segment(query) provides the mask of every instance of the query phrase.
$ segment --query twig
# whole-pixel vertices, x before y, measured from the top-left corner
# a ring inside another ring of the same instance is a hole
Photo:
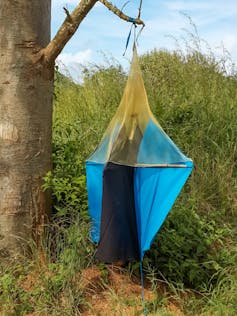
[[[128,22],[132,22],[139,25],[145,25],[143,21],[139,18],[132,18],[125,14],[114,5],[110,2],[106,0],[98,0],[103,4],[111,11],[119,17],[124,20]]]

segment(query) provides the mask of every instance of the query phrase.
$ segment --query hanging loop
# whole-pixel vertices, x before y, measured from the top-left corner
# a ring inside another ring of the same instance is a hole
[[[136,30],[137,26],[136,23],[133,22],[133,24],[131,26],[127,39],[124,53],[123,54],[124,57],[127,50],[131,36],[133,26],[134,28],[134,43],[136,39],[135,33],[136,35]]]
[[[124,54],[123,52],[123,56],[125,56],[129,43],[131,36],[132,29],[134,26],[134,38],[133,49],[137,44],[139,36],[140,36],[143,29],[145,25],[142,25],[142,26],[139,31],[137,35],[136,32],[136,30],[137,26],[135,22],[136,20],[135,18],[129,17],[129,22],[133,23],[130,29],[127,39]],[[140,19],[142,7],[142,0],[140,0],[140,2],[138,10],[138,14],[137,19]]]

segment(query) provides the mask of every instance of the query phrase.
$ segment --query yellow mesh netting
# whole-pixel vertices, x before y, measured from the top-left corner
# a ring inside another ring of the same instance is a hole
[[[100,144],[88,160],[100,163],[104,163],[110,161],[115,163],[134,166],[138,165],[159,164],[180,163],[188,160],[165,133],[162,128],[153,115],[150,109],[139,63],[136,47],[134,46],[133,56],[127,81],[120,104],[105,133]]]

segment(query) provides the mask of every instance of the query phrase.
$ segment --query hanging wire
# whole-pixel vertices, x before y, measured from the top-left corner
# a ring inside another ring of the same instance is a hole
[[[138,10],[138,19],[140,19],[141,15],[142,8],[142,4],[143,0],[140,0],[140,2]],[[135,41],[136,39],[136,44],[138,41],[138,39],[141,34],[142,31],[144,27],[144,26],[143,24],[139,31],[137,35]]]
[[[132,29],[134,25],[134,22],[131,26],[128,36],[126,42],[125,50],[123,54],[124,57],[127,50],[131,35]]]
[[[130,1],[126,1],[128,2],[125,2],[121,9],[122,12],[125,7]]]
[[[135,22],[134,24],[134,20],[133,18],[129,18],[129,22],[133,22],[132,23],[127,39],[124,54],[123,52],[123,56],[125,56],[129,43],[132,31],[133,26],[134,28],[134,45],[137,44],[138,39],[144,27],[144,25],[142,25],[142,26],[138,33],[136,35],[136,30],[137,26]],[[137,18],[140,19],[142,7],[142,4],[143,0],[140,0],[140,2],[138,10],[138,14]],[[127,1],[123,6],[123,8],[127,5],[130,1]]]
[[[143,259],[141,259],[140,262],[140,276],[142,289],[141,296],[142,300],[143,314],[145,316],[147,316],[147,312],[146,305],[145,297],[144,293],[145,289],[144,282],[143,269],[143,265],[142,263]]]
[[[142,7],[142,0],[140,0],[140,3],[138,11],[138,18],[140,19]]]
[[[138,33],[137,32],[136,41],[137,44],[138,40],[138,39],[141,34],[142,31],[144,27],[144,24],[140,29]]]
[[[143,271],[143,267],[142,263],[143,259],[141,257],[140,264],[140,276],[142,288],[142,292],[141,295],[142,297],[143,313],[144,316],[147,316],[146,304],[144,292],[144,280]],[[138,39],[144,27],[144,24],[139,31],[137,35],[136,34],[136,30],[134,30],[134,48],[136,43],[137,45]],[[140,3],[138,11],[138,18],[140,19],[142,7],[142,0],[140,0]]]

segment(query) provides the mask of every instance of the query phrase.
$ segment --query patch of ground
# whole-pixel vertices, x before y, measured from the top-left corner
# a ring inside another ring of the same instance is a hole
[[[142,301],[141,298],[142,288],[140,279],[135,277],[130,278],[127,272],[120,268],[112,266],[101,270],[97,267],[94,267],[84,270],[81,276],[81,285],[85,294],[88,304],[82,313],[83,316],[139,316],[143,315]],[[147,303],[154,301],[156,297],[155,293],[151,289],[150,285],[146,282],[144,292],[144,296]],[[174,303],[170,303],[168,309],[170,313],[165,315],[183,316],[183,314]],[[161,314],[149,314],[158,316]]]

